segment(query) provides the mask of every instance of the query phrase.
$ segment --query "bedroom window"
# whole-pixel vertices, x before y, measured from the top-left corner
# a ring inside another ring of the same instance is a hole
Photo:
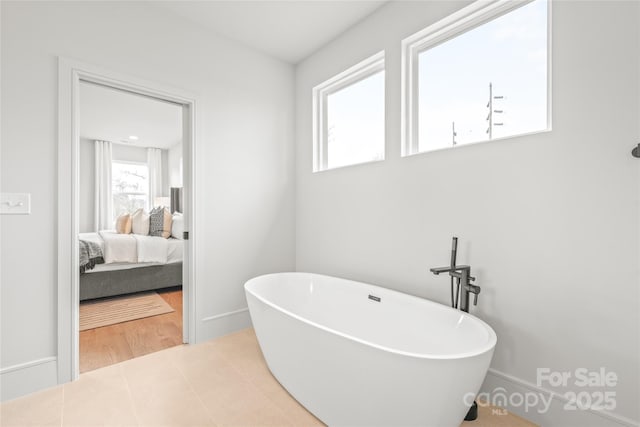
[[[112,185],[113,207],[114,219],[118,217],[120,214],[133,212],[140,208],[147,209],[149,205],[149,172],[147,164],[130,162],[112,161]]]
[[[362,163],[383,160],[385,147],[385,85],[384,52],[380,52],[323,83],[313,89],[314,114],[313,119],[314,132],[313,141],[314,152],[313,167],[314,172]]]
[[[474,3],[402,42],[403,68],[402,136],[403,141],[402,154],[406,155],[550,130],[550,45],[549,4],[548,0],[535,0],[522,2],[499,1]]]

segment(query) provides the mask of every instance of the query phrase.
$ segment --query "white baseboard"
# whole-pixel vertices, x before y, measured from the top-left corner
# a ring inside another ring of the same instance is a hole
[[[639,423],[630,419],[607,411],[587,410],[568,410],[564,407],[569,401],[566,397],[558,393],[538,386],[529,382],[501,372],[491,368],[488,372],[480,392],[495,396],[497,390],[501,388],[506,396],[512,396],[516,394],[524,395],[532,392],[545,397],[546,402],[551,402],[547,411],[543,411],[544,405],[541,401],[539,405],[525,409],[524,405],[514,406],[508,401],[504,407],[510,412],[544,427],[626,427],[640,427]]]
[[[57,358],[53,356],[11,366],[0,369],[0,401],[4,402],[41,390],[58,385],[57,364]],[[201,342],[229,334],[252,326],[248,308],[241,309],[204,318],[199,323],[197,330],[197,342]]]
[[[0,369],[0,400],[2,402],[13,399],[47,388],[52,387],[57,385],[57,358],[52,356]]]
[[[223,336],[239,330],[248,328],[252,325],[249,313],[248,308],[243,308],[241,309],[203,318],[197,328],[197,342],[201,342]]]

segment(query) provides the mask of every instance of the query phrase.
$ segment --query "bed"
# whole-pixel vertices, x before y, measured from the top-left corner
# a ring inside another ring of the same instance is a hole
[[[100,249],[104,263],[99,263],[80,273],[80,301],[178,286],[182,285],[183,240],[153,236],[146,236],[131,234],[118,234],[113,231],[102,231],[95,233],[79,233],[79,241],[90,242]]]

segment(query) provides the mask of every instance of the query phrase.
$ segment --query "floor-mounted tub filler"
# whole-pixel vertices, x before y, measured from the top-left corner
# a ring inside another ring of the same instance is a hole
[[[271,372],[292,396],[328,426],[459,426],[478,392],[486,375],[496,343],[496,335],[490,326],[474,316],[434,302],[376,286],[338,278],[308,273],[279,273],[257,277],[244,284],[252,320],[261,349]]]

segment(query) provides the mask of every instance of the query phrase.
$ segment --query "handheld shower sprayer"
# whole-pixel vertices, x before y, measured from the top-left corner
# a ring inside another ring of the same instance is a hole
[[[457,253],[457,246],[458,238],[454,236],[452,239],[451,259],[451,266],[452,268],[455,267],[456,263]]]

